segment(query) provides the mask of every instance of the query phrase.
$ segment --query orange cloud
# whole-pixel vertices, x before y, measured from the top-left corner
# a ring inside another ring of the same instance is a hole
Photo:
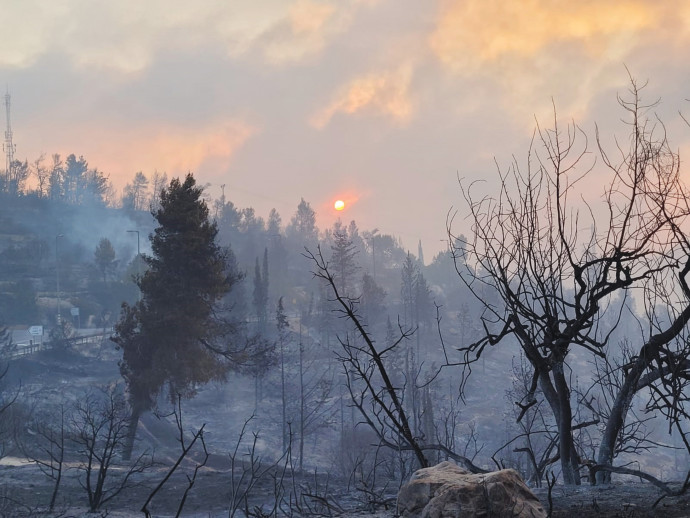
[[[204,178],[209,178],[226,173],[235,154],[251,136],[258,132],[256,128],[242,122],[231,121],[201,128],[187,127],[139,127],[135,130],[129,129],[113,128],[105,133],[100,126],[98,131],[90,132],[88,139],[81,135],[72,135],[69,140],[89,143],[79,149],[92,166],[96,167],[110,177],[116,187],[120,188],[131,179],[136,171],[142,171],[147,175],[155,170],[167,172],[169,176],[177,176],[185,174],[190,171],[196,174],[203,173]]]
[[[316,113],[311,119],[312,126],[320,129],[326,126],[337,113],[352,115],[359,112],[367,112],[388,117],[399,123],[406,123],[412,116],[412,104],[409,94],[409,89],[411,78],[411,67],[403,67],[397,71],[379,74],[373,74],[353,80],[336,94],[333,101],[327,106]]]
[[[638,0],[623,2],[618,1],[584,0],[578,2],[531,0],[520,2],[507,2],[499,0],[457,0],[445,2],[436,29],[430,37],[430,46],[440,60],[447,66],[461,72],[473,72],[484,64],[506,59],[533,57],[551,46],[566,42],[576,42],[593,55],[614,50],[633,44],[634,36],[644,29],[658,26],[664,13],[652,3]]]
[[[289,15],[293,34],[310,34],[317,33],[323,29],[328,21],[333,15],[335,10],[335,6],[327,4],[314,2],[309,0],[300,0],[291,7]]]
[[[479,91],[457,98],[458,112],[469,112],[490,99],[477,99],[489,94],[508,112],[531,128],[534,115],[541,121],[552,116],[552,98],[560,112],[581,121],[590,116],[591,101],[597,91],[625,89],[627,77],[623,64],[628,65],[633,73],[643,73],[648,67],[644,51],[649,48],[666,48],[671,55],[683,54],[690,43],[690,6],[641,0],[583,0],[576,2],[565,0],[526,0],[522,2],[505,2],[497,0],[442,0],[435,27],[428,37],[428,47],[447,73],[451,83],[468,79],[472,85],[483,84]]]
[[[254,133],[254,129],[240,123],[228,123],[200,131],[187,128],[161,132],[152,139],[145,148],[150,150],[146,157],[147,161],[162,161],[162,168],[169,171],[195,171],[205,164],[211,163],[224,169],[228,166],[233,155],[245,142]]]

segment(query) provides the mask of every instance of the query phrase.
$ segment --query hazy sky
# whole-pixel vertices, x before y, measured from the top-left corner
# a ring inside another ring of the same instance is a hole
[[[332,202],[341,197],[348,205],[341,219],[397,235],[414,252],[421,237],[428,258],[442,246],[447,211],[463,205],[456,177],[495,179],[496,166],[524,156],[536,119],[547,122],[552,100],[563,118],[573,119],[591,132],[596,121],[605,133],[621,129],[615,94],[626,89],[628,77],[625,66],[641,81],[649,79],[647,98],[663,97],[659,110],[669,122],[672,144],[683,149],[690,133],[678,123],[677,110],[690,111],[690,3],[684,2],[581,0],[214,0],[3,0],[0,4],[0,78],[10,88],[16,158],[34,160],[41,152],[82,155],[121,188],[139,170],[149,175],[156,169],[177,177],[191,170],[216,198],[224,183],[226,196],[240,207],[253,206],[263,218],[274,206],[288,222],[302,196],[316,209],[320,228],[330,226],[336,217]]]

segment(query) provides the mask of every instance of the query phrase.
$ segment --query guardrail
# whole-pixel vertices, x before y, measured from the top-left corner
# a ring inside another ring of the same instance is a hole
[[[31,341],[26,341],[14,343],[11,351],[8,358],[13,359],[32,354],[45,350],[52,349],[52,343],[49,339],[41,343],[34,343]],[[113,329],[106,329],[105,332],[101,330],[92,334],[72,337],[67,339],[70,345],[81,345],[89,343],[96,343],[108,338]]]
[[[10,354],[10,358],[14,358],[36,353],[37,352],[51,348],[50,342],[40,344],[20,343],[14,344],[14,347]]]

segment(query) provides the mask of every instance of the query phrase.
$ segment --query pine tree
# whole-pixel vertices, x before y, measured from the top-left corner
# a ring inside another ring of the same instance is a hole
[[[334,243],[331,247],[332,252],[331,261],[335,279],[339,289],[343,294],[348,295],[352,294],[353,284],[352,277],[359,267],[357,264],[356,257],[358,251],[349,237],[347,230],[340,225],[336,225],[333,235],[333,239]]]
[[[403,321],[407,327],[412,327],[414,322],[413,314],[414,302],[414,281],[416,272],[414,263],[411,255],[408,251],[408,253],[403,264],[401,276],[401,300],[403,308]]]
[[[290,272],[294,285],[309,285],[312,279],[308,263],[302,255],[306,249],[313,249],[317,246],[319,238],[319,231],[316,225],[316,214],[309,203],[301,199],[296,211],[286,229],[286,248],[290,263]]]
[[[258,331],[261,331],[262,326],[263,298],[263,284],[261,276],[261,271],[258,256],[255,260],[253,287],[253,302],[254,308],[257,318],[257,325]]]
[[[269,245],[268,252],[270,271],[272,281],[271,288],[271,298],[286,292],[287,288],[288,262],[288,255],[282,228],[282,220],[280,215],[275,209],[271,209],[268,219],[266,232]]]
[[[108,270],[111,269],[115,260],[115,251],[110,241],[106,238],[102,238],[94,252],[94,261],[103,277],[103,281],[105,284]]]
[[[374,281],[373,277],[365,272],[362,277],[362,291],[359,299],[360,305],[360,312],[365,322],[369,325],[377,324],[379,319],[385,311],[384,301],[386,296],[386,291]]]
[[[269,269],[268,252],[268,248],[265,248],[264,251],[262,267],[262,287],[263,303],[264,331],[268,317],[269,285]]]
[[[423,326],[428,327],[430,326],[433,315],[432,309],[433,307],[433,301],[430,294],[432,293],[424,276],[418,269],[414,278],[414,307],[415,323],[417,327]]]
[[[115,341],[123,351],[120,370],[127,384],[129,400],[132,409],[131,436],[125,456],[130,454],[137,422],[141,413],[152,409],[158,395],[166,388],[170,397],[192,397],[197,385],[226,376],[228,364],[214,345],[214,341],[223,330],[223,323],[215,318],[216,305],[238,279],[238,275],[228,271],[227,253],[215,243],[217,231],[215,223],[210,223],[207,205],[202,198],[202,188],[197,186],[193,176],[189,173],[182,184],[177,178],[161,193],[160,208],[154,215],[159,225],[151,237],[152,256],[144,258],[149,268],[137,281],[141,292],[141,300],[132,307],[124,303],[120,320],[116,327]]]
[[[253,301],[257,317],[258,329],[260,334],[266,333],[266,327],[268,316],[268,281],[269,277],[268,268],[268,251],[265,247],[262,268],[260,268],[258,256],[255,260],[255,267]]]
[[[295,214],[291,220],[288,230],[290,234],[295,234],[297,239],[301,240],[301,246],[310,245],[318,239],[318,229],[316,225],[316,214],[309,203],[302,198]]]

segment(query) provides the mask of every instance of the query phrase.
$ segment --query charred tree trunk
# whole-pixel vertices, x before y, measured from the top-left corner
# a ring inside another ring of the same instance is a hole
[[[373,340],[356,314],[354,300],[340,294],[333,277],[328,269],[328,264],[324,259],[319,246],[316,255],[306,250],[305,256],[313,261],[316,267],[313,272],[316,277],[326,282],[331,288],[333,300],[340,306],[338,311],[353,324],[365,345],[356,348],[347,340],[341,340],[346,356],[341,360],[346,367],[347,374],[347,365],[351,366],[366,386],[366,391],[371,397],[375,408],[374,413],[382,413],[389,422],[388,426],[399,439],[398,450],[401,446],[414,452],[415,456],[421,468],[429,467],[429,463],[417,438],[411,429],[408,417],[401,400],[384,364],[384,358],[381,351],[377,350]],[[362,369],[361,365],[353,354],[353,349],[367,356],[367,363],[381,378],[374,387],[373,379],[368,371]],[[376,426],[364,409],[363,405],[357,405],[363,417],[380,438],[384,440],[383,433]],[[410,334],[403,333],[399,340],[393,345],[383,351],[390,351]],[[353,396],[351,386],[349,395]],[[376,416],[379,421],[382,417]]]
[[[304,378],[304,369],[303,362],[304,348],[301,333],[301,322],[300,324],[299,362],[299,372],[300,394],[300,418],[299,433],[300,437],[299,442],[299,470],[301,474],[303,471],[304,445],[305,427],[306,429],[305,416],[305,401]]]
[[[559,434],[559,450],[563,479],[565,485],[579,485],[580,481],[579,474],[579,470],[573,437],[572,428],[572,411],[570,403],[570,390],[564,372],[564,366],[561,360],[553,367],[553,375],[557,396],[558,413],[554,413],[556,417]]]
[[[639,357],[631,370],[627,375],[623,384],[617,394],[611,409],[610,415],[603,433],[597,457],[597,463],[601,465],[612,465],[617,441],[621,431],[625,424],[626,417],[637,389],[637,384],[643,371],[646,367],[648,362],[644,357]],[[606,484],[611,482],[611,471],[598,471],[596,474],[596,484]]]
[[[127,461],[131,460],[139,420],[143,412],[138,406],[132,406],[132,412],[128,420],[127,432],[123,446],[122,455],[122,460]]]
[[[602,438],[597,457],[597,464],[611,466],[614,458],[616,443],[623,427],[634,396],[642,387],[649,385],[663,376],[668,374],[668,366],[660,366],[653,372],[649,373],[643,377],[642,375],[662,349],[681,333],[690,320],[690,305],[687,305],[668,328],[664,331],[651,337],[643,347],[632,366],[626,375],[623,383],[614,401]],[[611,479],[611,471],[597,471],[596,480],[597,484],[609,483]],[[684,277],[690,269],[690,261],[684,267],[680,276],[680,281],[686,295],[689,291]],[[678,369],[680,373],[686,373],[690,368],[687,364]]]
[[[282,441],[283,451],[286,451],[288,440],[287,428],[286,413],[286,395],[285,372],[284,345],[281,339],[280,348],[281,374],[281,408],[282,422],[281,426],[282,434]]]
[[[539,384],[552,412],[557,425],[559,435],[558,445],[564,484],[569,485],[580,485],[578,456],[573,437],[573,425],[572,410],[570,402],[570,391],[564,371],[565,364],[563,360],[556,362],[551,371],[554,380],[550,377],[548,368],[543,359],[536,357],[532,361],[532,365],[537,365],[540,372],[539,377]],[[530,347],[524,351],[529,354],[534,352]]]

